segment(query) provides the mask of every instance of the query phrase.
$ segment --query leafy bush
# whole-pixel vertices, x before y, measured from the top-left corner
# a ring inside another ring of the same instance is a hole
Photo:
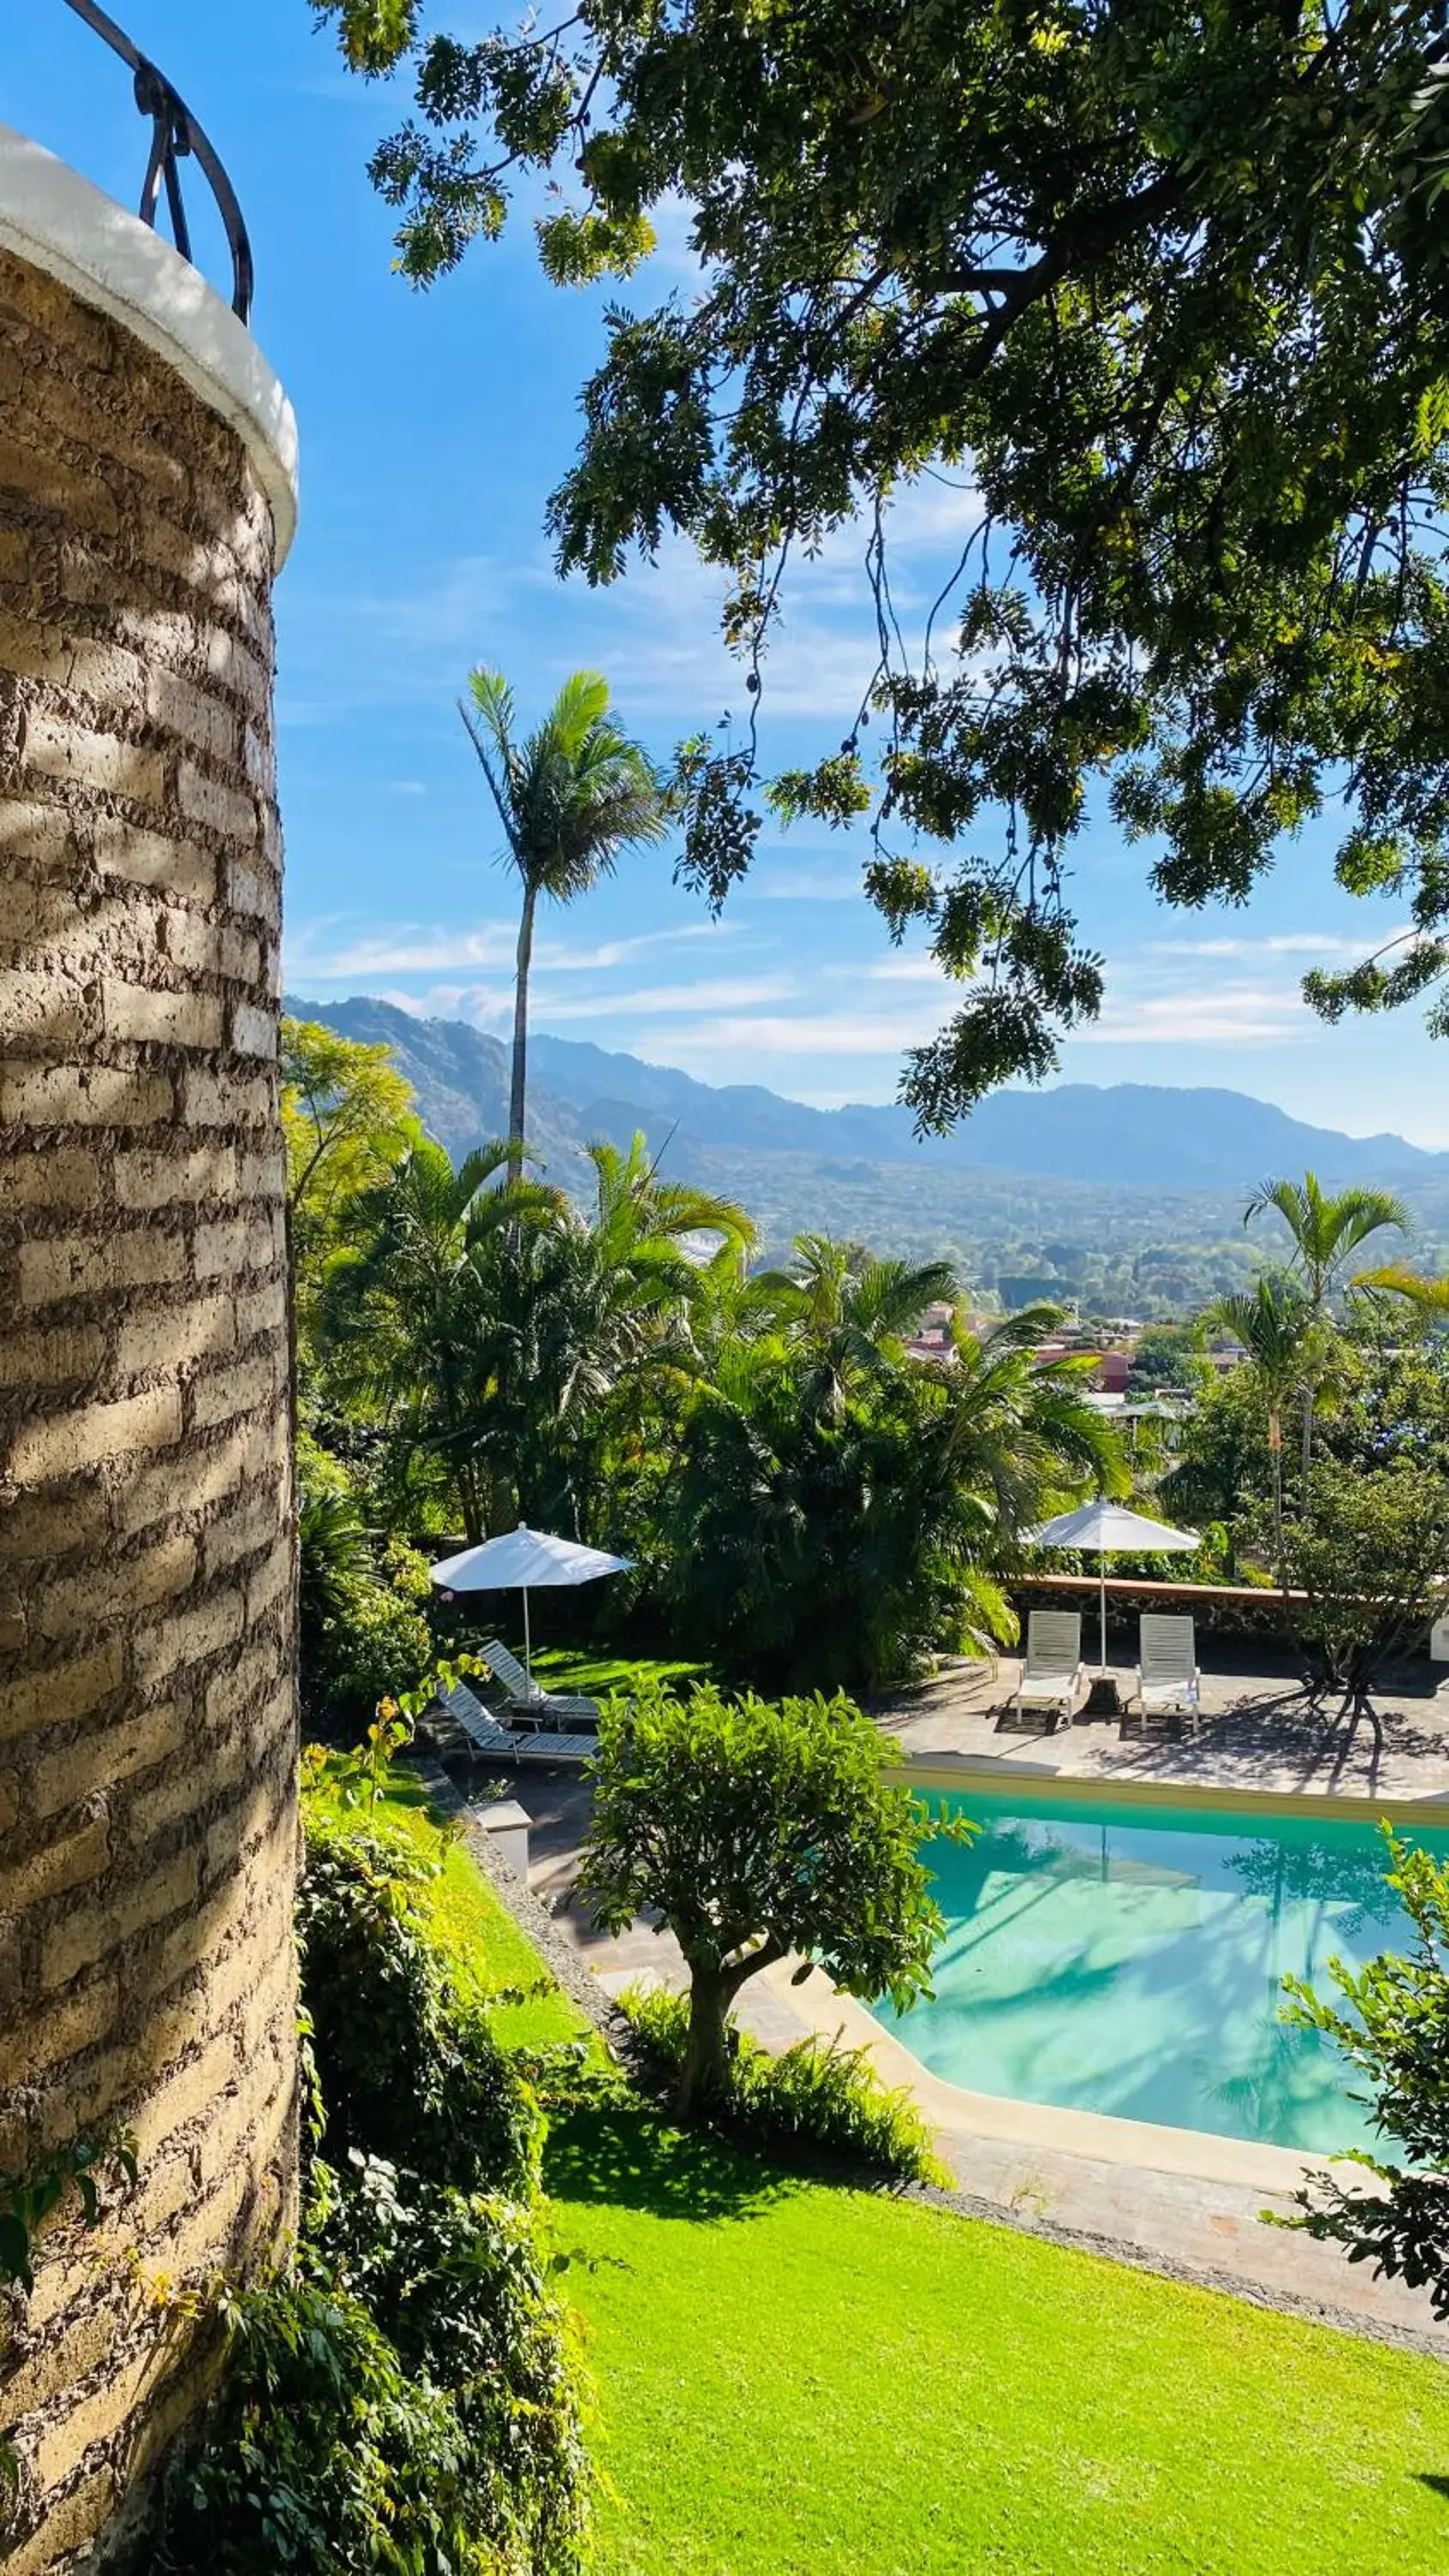
[[[298,1517],[300,1690],[308,1722],[342,1733],[370,1718],[380,1699],[412,1689],[426,1674],[433,1656],[426,1560],[400,1540],[389,1539],[379,1551],[343,1470],[311,1441],[303,1453]]]
[[[788,2154],[823,2153],[906,2182],[950,2183],[951,2177],[932,2152],[930,2129],[905,2090],[889,2090],[880,2082],[866,2052],[814,2036],[776,2056],[736,2026],[732,2026],[727,2088],[715,2114],[720,2123],[756,2143]],[[689,2034],[688,1998],[665,1991],[648,1992],[629,1989],[619,2000],[648,2053],[672,2076],[683,2065]]]
[[[222,2299],[230,2362],[201,2453],[173,2479],[158,2565],[182,2576],[334,2576],[573,2576],[586,2526],[588,2485],[568,2339],[536,2233],[534,2205],[541,2123],[532,2093],[493,2038],[483,2011],[458,1999],[437,1948],[424,1899],[440,1865],[374,1823],[370,1808],[341,1821],[308,1801],[306,1869],[298,1906],[305,2011],[318,2090],[296,2273]],[[392,1730],[380,1728],[375,1753],[386,1753]]]
[[[1382,1953],[1356,1972],[1334,1957],[1328,1968],[1341,2003],[1322,2000],[1306,1982],[1288,1976],[1285,2020],[1331,2039],[1356,2073],[1367,2078],[1384,2154],[1357,2151],[1352,2157],[1382,2188],[1346,2188],[1325,2170],[1312,2174],[1296,2197],[1307,2233],[1345,2246],[1351,2263],[1372,2261],[1376,2273],[1402,2278],[1411,2289],[1427,2288],[1435,2317],[1449,2319],[1449,1864],[1402,1839],[1386,1823],[1387,1881],[1411,1920],[1416,1938],[1409,1956]],[[1389,2150],[1397,2150],[1404,2162],[1389,2161]]]
[[[484,2008],[458,2000],[433,1941],[421,1895],[439,1869],[403,1839],[371,1825],[341,1824],[314,1813],[308,1818],[306,1867],[297,1907],[304,2001],[312,2022],[316,2072],[326,2110],[328,2154],[335,2163],[350,2152],[387,2158],[430,2181],[527,2193],[536,2185],[540,2125],[531,2097],[493,2035]]]

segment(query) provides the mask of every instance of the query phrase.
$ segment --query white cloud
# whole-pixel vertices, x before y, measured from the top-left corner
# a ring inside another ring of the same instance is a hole
[[[1142,953],[1162,957],[1240,959],[1251,960],[1265,955],[1290,956],[1362,955],[1368,938],[1352,938],[1326,932],[1309,931],[1255,936],[1215,936],[1203,938],[1165,939],[1147,942]]]
[[[540,940],[535,953],[539,968],[555,973],[606,970],[644,951],[704,938],[738,944],[738,925],[722,922],[703,921],[607,941],[587,950],[559,941]]]
[[[1295,989],[1227,985],[1197,994],[1178,992],[1156,995],[1109,997],[1100,1020],[1073,1033],[1074,1045],[1149,1044],[1170,1047],[1189,1045],[1232,1048],[1254,1045],[1277,1045],[1305,1039],[1318,1026]]]
[[[773,901],[828,902],[860,901],[863,891],[860,867],[827,865],[815,867],[806,865],[754,872],[741,890],[743,896]]]
[[[537,1025],[561,1021],[575,1022],[651,1013],[698,1013],[747,1009],[759,1003],[790,1000],[798,988],[787,974],[754,978],[713,979],[620,992],[602,992],[557,998],[540,985],[534,996],[533,1015]]]
[[[287,970],[289,977],[327,981],[372,976],[424,973],[450,967],[489,966],[512,962],[517,934],[513,924],[483,924],[470,931],[448,931],[407,926],[357,936],[334,947],[316,947],[307,927],[287,943]]]

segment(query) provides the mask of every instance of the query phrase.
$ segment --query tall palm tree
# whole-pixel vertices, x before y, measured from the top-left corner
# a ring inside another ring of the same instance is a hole
[[[1282,1410],[1296,1391],[1306,1391],[1313,1375],[1308,1352],[1317,1321],[1308,1295],[1286,1276],[1266,1274],[1258,1279],[1252,1291],[1220,1297],[1206,1312],[1201,1320],[1205,1331],[1223,1330],[1241,1345],[1263,1391],[1267,1409],[1268,1438],[1273,1484],[1275,1570],[1281,1568],[1283,1515]]]
[[[1275,1211],[1287,1226],[1293,1246],[1289,1269],[1299,1277],[1313,1323],[1321,1324],[1336,1288],[1371,1285],[1375,1274],[1360,1272],[1344,1280],[1343,1274],[1352,1257],[1372,1236],[1386,1230],[1407,1231],[1411,1220],[1404,1202],[1392,1193],[1353,1185],[1337,1193],[1325,1192],[1311,1169],[1300,1183],[1284,1179],[1265,1183],[1254,1194],[1244,1214],[1245,1227],[1261,1213]],[[1311,1466],[1316,1392],[1315,1374],[1310,1368],[1303,1383],[1302,1466],[1305,1489]]]
[[[623,732],[609,712],[609,684],[596,672],[577,671],[564,684],[541,726],[521,740],[517,737],[513,694],[501,673],[480,667],[469,673],[470,704],[460,699],[459,708],[503,825],[508,861],[516,869],[523,891],[517,948],[508,1147],[510,1176],[517,1180],[522,1170],[526,1110],[528,994],[536,907],[541,894],[563,903],[590,889],[626,849],[660,841],[668,831],[668,805],[663,785],[643,749]]]

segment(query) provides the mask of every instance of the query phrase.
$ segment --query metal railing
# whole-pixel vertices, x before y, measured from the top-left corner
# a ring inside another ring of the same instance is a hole
[[[154,229],[163,188],[175,247],[183,258],[192,261],[191,242],[178,165],[183,158],[194,158],[209,183],[224,228],[232,265],[231,307],[244,324],[249,320],[255,285],[250,242],[237,197],[222,163],[204,131],[173,86],[93,0],[65,0],[67,5],[132,69],[137,110],[152,121],[151,145],[138,208],[140,219]]]

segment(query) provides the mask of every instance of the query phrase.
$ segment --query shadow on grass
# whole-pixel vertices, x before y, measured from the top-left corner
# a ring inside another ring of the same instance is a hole
[[[553,2130],[548,2141],[546,2187],[560,2199],[616,2205],[661,2216],[696,2221],[741,2220],[759,2216],[806,2187],[804,2180],[708,2134],[680,2131],[646,2107],[629,2105],[574,2111]]]
[[[1416,2473],[1418,2482],[1437,2494],[1443,2500],[1449,2503],[1449,2475],[1430,2472]]]

